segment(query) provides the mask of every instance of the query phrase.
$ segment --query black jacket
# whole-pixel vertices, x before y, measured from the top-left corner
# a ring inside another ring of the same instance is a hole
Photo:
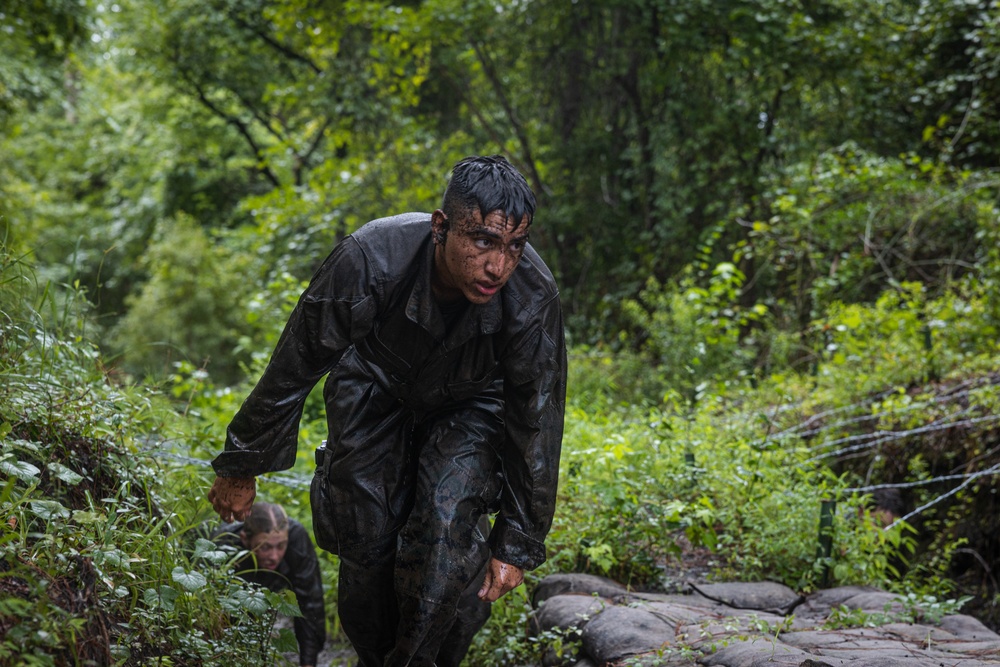
[[[555,279],[529,244],[507,284],[485,305],[472,304],[449,330],[430,290],[434,251],[429,214],[411,213],[369,222],[337,245],[315,274],[293,311],[264,374],[228,428],[225,450],[213,462],[216,473],[222,477],[254,476],[291,467],[295,462],[299,421],[306,398],[317,381],[327,373],[327,419],[350,419],[354,438],[362,441],[366,427],[377,438],[376,425],[364,422],[364,391],[387,392],[398,400],[399,409],[420,415],[464,401],[502,385],[502,402],[495,409],[504,425],[505,441],[501,453],[504,481],[499,510],[489,541],[495,558],[530,570],[545,561],[544,539],[551,525],[556,496],[565,404],[566,356],[562,315]],[[337,404],[330,387],[356,383],[356,404]]]
[[[249,553],[235,564],[235,572],[244,580],[255,583],[272,591],[279,591],[289,588],[293,591],[303,616],[293,618],[294,633],[298,642],[300,665],[316,665],[318,656],[326,640],[324,596],[320,570],[314,546],[305,528],[297,521],[289,518],[288,543],[286,552],[276,571],[256,569],[253,557]],[[243,527],[243,522],[223,524],[212,531],[210,539],[218,544],[244,549],[238,534]]]

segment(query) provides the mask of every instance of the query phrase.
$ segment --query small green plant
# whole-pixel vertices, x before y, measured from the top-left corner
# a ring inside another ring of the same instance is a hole
[[[752,365],[753,349],[741,343],[741,334],[752,324],[762,321],[768,308],[760,303],[747,307],[739,303],[746,277],[737,267],[738,257],[731,262],[710,263],[714,243],[721,237],[721,230],[714,229],[709,241],[699,249],[700,261],[689,266],[678,283],[665,285],[650,277],[638,299],[625,301],[622,306],[623,317],[638,331],[637,336],[643,341],[642,348],[664,380],[667,388],[693,401],[704,385],[732,386],[733,380],[746,376]]]
[[[908,593],[907,595],[896,600],[903,606],[903,611],[896,615],[899,622],[916,622],[929,623],[933,625],[939,625],[942,619],[946,616],[958,613],[965,604],[972,600],[972,596],[964,596],[942,600],[933,595],[919,595],[915,593]]]
[[[790,629],[794,623],[794,616],[783,617],[780,622],[773,623],[767,619],[763,619],[755,614],[751,614],[746,618],[747,629],[757,633],[770,636],[775,639],[783,632]]]
[[[467,662],[485,667],[499,667],[531,661],[540,657],[540,645],[527,635],[528,629],[533,621],[534,613],[524,587],[519,587],[493,604],[491,616],[487,624],[474,638]]]
[[[532,664],[553,662],[568,663],[581,654],[581,628],[590,618],[581,614],[579,624],[542,630],[536,624],[537,610],[532,610],[526,589],[522,586],[493,604],[493,612],[488,623],[476,637],[465,664],[480,667],[503,667],[515,664]]]
[[[845,605],[839,605],[831,608],[831,612],[823,625],[823,629],[837,629],[861,627],[878,627],[894,621],[890,612],[892,603],[885,605],[884,612],[867,612],[862,609],[850,608]]]
[[[915,593],[910,593],[885,604],[882,612],[872,612],[840,605],[832,608],[829,616],[822,626],[827,629],[836,629],[856,627],[877,627],[891,623],[927,623],[937,626],[945,616],[957,613],[972,597],[967,595],[957,599],[940,600],[932,595],[919,595]]]

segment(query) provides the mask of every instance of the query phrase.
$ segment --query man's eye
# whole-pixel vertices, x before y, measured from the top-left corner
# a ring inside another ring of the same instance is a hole
[[[479,238],[474,241],[476,247],[481,250],[487,250],[493,247],[493,243],[491,239],[483,238]]]

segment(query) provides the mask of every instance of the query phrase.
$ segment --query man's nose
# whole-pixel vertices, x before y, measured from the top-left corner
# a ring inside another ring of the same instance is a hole
[[[490,253],[486,266],[487,272],[491,278],[498,278],[503,276],[506,264],[510,259],[503,250],[498,250]]]

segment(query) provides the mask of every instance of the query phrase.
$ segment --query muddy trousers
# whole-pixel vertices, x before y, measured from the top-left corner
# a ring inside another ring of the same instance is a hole
[[[360,658],[359,667],[458,667],[476,634],[489,618],[491,605],[477,598],[490,554],[486,541],[490,525],[486,515],[488,500],[498,492],[498,458],[491,444],[441,424],[424,435],[419,454],[412,511],[400,530],[368,543],[357,553],[341,553],[338,599],[340,622]]]
[[[395,593],[394,560],[391,555],[381,567],[360,566],[341,560],[339,584],[339,612],[343,628],[359,657],[358,667],[396,667],[406,665],[429,667],[458,667],[468,651],[475,635],[490,618],[490,604],[477,598],[485,568],[468,584],[455,604],[438,603],[407,593]]]

